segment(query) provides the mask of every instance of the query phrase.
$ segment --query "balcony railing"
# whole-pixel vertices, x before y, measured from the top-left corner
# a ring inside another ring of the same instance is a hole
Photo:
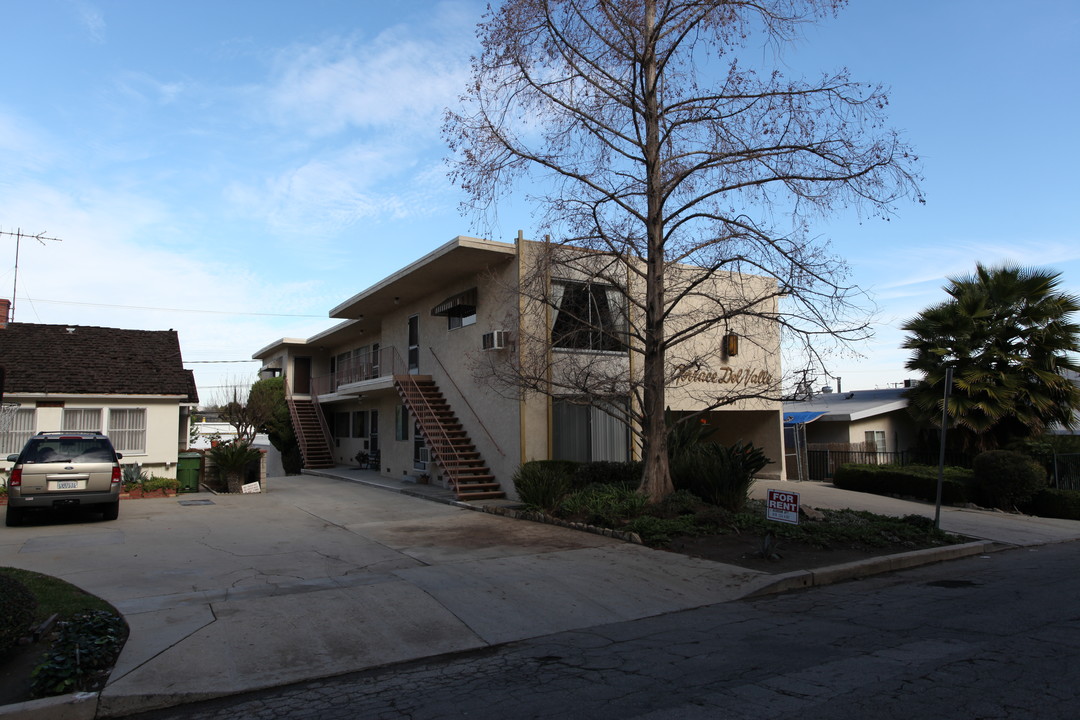
[[[366,381],[405,373],[405,366],[399,355],[392,346],[381,348],[375,353],[353,357],[337,361],[335,371],[331,374],[312,378],[312,393],[317,396],[337,392],[340,387]]]

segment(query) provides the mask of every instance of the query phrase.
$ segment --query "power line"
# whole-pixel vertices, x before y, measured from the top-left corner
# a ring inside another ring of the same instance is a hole
[[[237,363],[258,363],[263,361],[254,359],[252,360],[223,360],[201,361],[182,361],[186,364],[214,364]]]
[[[121,309],[146,310],[168,312],[210,314],[242,316],[282,317],[299,318],[310,318],[327,319],[326,315],[287,314],[283,313],[267,313],[190,309],[170,308],[94,303],[33,299],[33,303],[40,303]]]

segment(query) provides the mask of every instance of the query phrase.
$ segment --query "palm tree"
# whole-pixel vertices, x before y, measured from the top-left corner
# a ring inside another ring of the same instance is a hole
[[[901,347],[914,351],[904,367],[923,373],[925,379],[907,393],[911,413],[922,422],[938,427],[941,422],[945,369],[952,366],[954,381],[948,415],[965,451],[979,451],[999,447],[1014,439],[1041,434],[1052,422],[1072,427],[1074,407],[1080,406],[1080,388],[1064,375],[1064,371],[1080,372],[1073,355],[1080,351],[1080,327],[1070,318],[1080,307],[1080,298],[1059,291],[1060,273],[1007,264],[989,269],[978,263],[974,276],[953,278],[945,289],[951,299],[929,308],[902,326],[909,334]]]

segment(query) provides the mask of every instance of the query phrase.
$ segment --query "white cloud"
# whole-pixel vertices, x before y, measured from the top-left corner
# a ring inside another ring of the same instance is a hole
[[[98,44],[104,44],[106,41],[106,34],[107,26],[103,14],[100,10],[89,3],[85,2],[78,2],[75,6],[80,20],[86,29],[92,41]]]
[[[437,135],[443,109],[455,100],[468,79],[469,37],[465,27],[451,26],[425,33],[399,27],[388,29],[368,43],[356,38],[330,40],[318,46],[294,48],[282,53],[278,63],[278,76],[269,93],[269,101],[280,123],[287,125],[302,124],[311,135],[322,136],[356,128],[417,132],[429,137]]]

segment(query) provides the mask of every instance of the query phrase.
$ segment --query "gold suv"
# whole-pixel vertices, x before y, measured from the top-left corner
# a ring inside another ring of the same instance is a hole
[[[40,432],[30,438],[20,453],[7,456],[8,462],[15,463],[9,472],[6,523],[10,527],[21,524],[26,511],[38,508],[85,508],[102,512],[105,521],[118,518],[122,473],[118,460],[123,456],[116,452],[108,436],[99,433],[59,432]]]

